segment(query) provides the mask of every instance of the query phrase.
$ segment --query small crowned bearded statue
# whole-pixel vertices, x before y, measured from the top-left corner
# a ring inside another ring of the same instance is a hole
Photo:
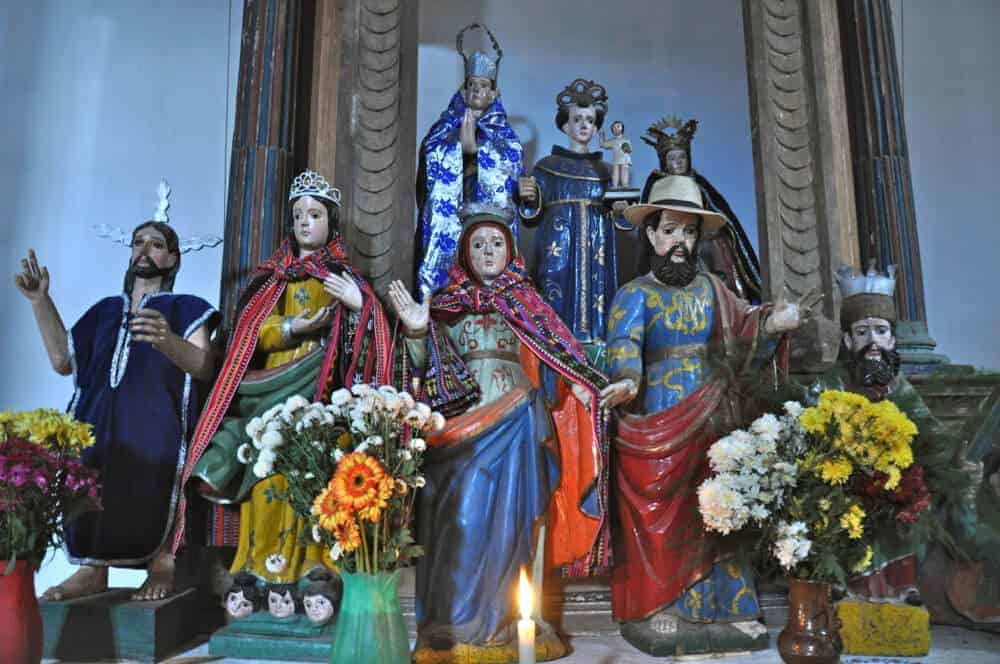
[[[918,434],[912,445],[914,463],[905,470],[900,483],[908,497],[901,519],[915,521],[919,513],[934,503],[936,513],[949,513],[949,522],[945,524],[952,537],[961,538],[964,524],[975,521],[975,505],[970,499],[970,486],[975,486],[980,467],[964,458],[965,446],[936,420],[915,388],[900,372],[900,357],[896,349],[895,267],[890,265],[885,275],[875,272],[874,262],[866,274],[856,274],[851,267],[842,267],[837,274],[842,297],[840,316],[843,333],[843,344],[838,365],[818,379],[810,388],[809,398],[814,400],[825,390],[851,391],[862,394],[872,401],[890,400],[917,426]],[[880,601],[893,600],[921,604],[917,583],[917,552],[924,550],[934,529],[923,528],[908,531],[905,536],[892,531],[878,533],[873,544],[874,556],[869,572],[851,581],[850,588],[856,595]],[[899,502],[904,493],[895,491],[890,499]]]
[[[659,161],[659,169],[652,172],[646,181],[641,200],[649,202],[649,194],[654,183],[663,177],[684,177],[693,179],[701,191],[702,203],[706,209],[722,214],[728,222],[711,240],[700,243],[699,258],[706,269],[720,277],[729,289],[742,298],[752,303],[760,303],[762,292],[759,261],[756,253],[737,217],[722,194],[716,190],[706,178],[692,167],[691,145],[699,123],[694,118],[684,122],[678,117],[674,116],[662,119],[650,126],[642,140],[656,149]]]
[[[457,250],[457,243],[461,230],[459,211],[464,204],[475,202],[500,208],[512,207],[518,177],[523,174],[522,145],[510,125],[496,85],[503,53],[495,37],[484,25],[472,24],[458,32],[456,47],[464,62],[464,79],[462,87],[453,96],[447,108],[424,137],[419,150],[416,190],[418,213],[418,223],[415,242],[415,264],[418,289],[422,298],[430,296],[444,285]],[[485,31],[491,41],[495,56],[478,50],[467,56],[463,50],[463,39],[466,32],[476,27]],[[511,229],[517,239],[516,219]]]

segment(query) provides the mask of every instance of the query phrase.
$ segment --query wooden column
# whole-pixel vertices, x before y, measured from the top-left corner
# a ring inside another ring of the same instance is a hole
[[[299,0],[245,0],[240,60],[225,229],[225,239],[220,301],[226,328],[231,327],[238,297],[251,270],[275,250],[285,230],[287,191],[292,177],[296,90],[298,77],[297,61],[301,21]]]
[[[916,224],[900,83],[888,0],[839,0],[842,29],[841,49],[843,54],[855,182],[857,186],[856,200],[862,263],[874,260],[880,270],[891,264],[897,265],[896,305],[900,322],[897,328],[897,338],[904,362],[911,365],[932,365],[947,359],[932,352],[936,344],[928,335],[920,255]]]
[[[843,88],[838,19],[833,0],[744,0],[744,18],[761,251],[765,292],[773,299],[784,290],[793,298],[799,298],[814,288],[824,293],[823,313],[793,336],[792,353],[793,367],[800,371],[817,370],[835,360],[839,347],[839,294],[832,274],[842,264],[858,265],[853,176],[850,166],[850,148]]]

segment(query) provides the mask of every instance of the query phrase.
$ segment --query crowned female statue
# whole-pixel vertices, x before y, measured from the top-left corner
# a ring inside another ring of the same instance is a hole
[[[751,303],[761,303],[762,291],[759,261],[756,253],[740,222],[726,200],[705,177],[692,167],[691,144],[698,126],[698,121],[693,118],[684,123],[677,116],[662,119],[649,127],[643,141],[655,148],[659,159],[659,170],[654,170],[647,179],[641,199],[648,203],[650,190],[656,181],[664,177],[689,177],[694,179],[701,191],[703,204],[705,208],[723,215],[728,222],[713,238],[705,238],[699,257],[708,271],[719,277],[731,291]]]
[[[503,53],[493,34],[484,26],[472,23],[457,34],[457,49],[466,64],[463,86],[455,93],[446,109],[424,138],[420,146],[416,192],[419,213],[415,247],[415,261],[418,290],[422,298],[427,298],[443,286],[456,253],[461,227],[459,211],[464,203],[476,202],[501,208],[511,207],[517,179],[523,173],[522,146],[510,125],[498,91],[497,82],[499,66]],[[479,50],[466,57],[463,49],[463,34],[472,28],[482,28],[491,39],[495,57]],[[511,226],[516,240],[517,221]]]
[[[218,380],[212,390],[193,437],[182,479],[199,478],[203,497],[222,504],[240,504],[239,539],[232,572],[246,571],[269,583],[297,582],[316,566],[333,566],[327,551],[318,545],[302,546],[306,526],[287,502],[272,498],[287,491],[286,478],[276,474],[262,480],[238,460],[237,449],[250,440],[246,432],[247,421],[296,394],[317,401],[325,401],[334,389],[360,383],[385,383],[389,376],[389,331],[384,312],[370,285],[352,269],[338,229],[340,193],[319,174],[308,170],[294,179],[290,190],[291,216],[288,236],[270,258],[255,269],[239,302],[237,319]],[[183,543],[183,525],[175,534],[174,549]]]
[[[566,566],[569,573],[584,574],[607,563],[604,515],[601,424],[595,405],[606,380],[588,361],[580,345],[534,288],[517,253],[511,227],[512,211],[466,207],[457,258],[444,289],[431,300],[418,305],[400,281],[390,285],[389,298],[406,330],[406,348],[414,368],[423,370],[424,399],[449,417],[445,429],[429,439],[424,464],[426,483],[419,496],[417,538],[426,555],[418,560],[416,585],[418,630],[416,662],[508,662],[518,660],[513,595],[519,569],[534,566],[534,584],[538,590],[547,567]],[[562,656],[567,648],[537,614],[540,631],[537,649],[539,660]],[[540,390],[539,367],[546,364],[559,378],[555,391]],[[564,402],[583,399],[594,409],[580,422]]]
[[[535,237],[535,255],[533,277],[545,299],[582,343],[602,349],[606,326],[606,310],[617,289],[614,227],[611,207],[603,200],[612,178],[611,167],[602,160],[603,151],[590,151],[591,140],[603,124],[607,109],[607,95],[604,87],[594,81],[576,79],[560,92],[557,98],[556,126],[568,137],[570,147],[553,146],[551,155],[545,157],[536,164],[530,177],[520,178],[521,215],[526,223],[539,223],[539,229]]]

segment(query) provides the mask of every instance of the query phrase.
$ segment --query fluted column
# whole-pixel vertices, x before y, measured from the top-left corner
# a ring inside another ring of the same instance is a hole
[[[220,301],[226,327],[231,326],[239,294],[250,271],[273,251],[281,241],[285,226],[287,192],[292,174],[295,127],[295,111],[301,19],[301,0],[245,0],[240,60],[225,229],[225,240]]]
[[[873,260],[881,270],[891,263],[898,266],[896,300],[898,314],[897,339],[904,362],[910,371],[946,361],[944,357],[933,353],[936,344],[928,333],[921,264],[900,81],[888,0],[839,0],[846,94],[848,107],[861,257],[864,266]]]

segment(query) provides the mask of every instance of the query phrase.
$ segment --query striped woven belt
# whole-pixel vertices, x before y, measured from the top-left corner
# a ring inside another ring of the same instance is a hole
[[[697,357],[704,358],[707,354],[707,346],[704,344],[684,344],[664,347],[652,352],[648,352],[644,353],[644,363],[651,364],[669,359],[688,359]]]
[[[461,356],[464,361],[496,359],[519,364],[521,359],[517,353],[507,351],[491,350],[479,350],[475,351],[471,351]]]

